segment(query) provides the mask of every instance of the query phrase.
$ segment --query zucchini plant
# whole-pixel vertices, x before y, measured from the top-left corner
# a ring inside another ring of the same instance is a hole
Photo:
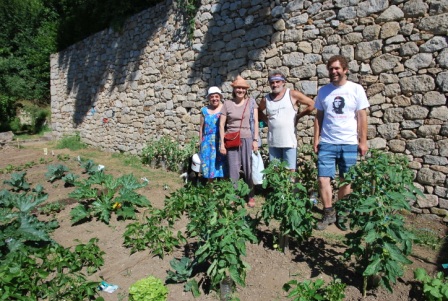
[[[112,213],[116,214],[118,218],[127,219],[134,219],[136,207],[151,207],[150,203],[147,198],[137,193],[136,190],[146,186],[147,182],[140,183],[134,175],[130,174],[115,178],[111,175],[105,174],[102,170],[93,174],[87,179],[83,181],[75,182],[76,188],[69,196],[79,200],[80,204],[76,207],[72,209],[71,213],[72,222],[75,223],[94,217],[107,224],[109,223]]]
[[[104,253],[96,245],[96,239],[85,245],[75,246],[75,251],[62,247],[51,239],[50,234],[58,225],[57,221],[41,222],[32,212],[49,197],[43,191],[43,187],[39,185],[26,193],[12,193],[6,190],[0,191],[0,276],[1,300],[72,300],[76,301],[89,300],[103,300],[96,297],[98,282],[90,281],[84,276],[83,271],[92,272],[97,270],[103,263],[102,257]]]
[[[380,277],[379,284],[392,291],[391,283],[395,283],[397,278],[403,275],[403,269],[406,264],[413,263],[407,258],[411,252],[414,235],[404,227],[404,218],[401,213],[410,210],[409,201],[416,200],[416,194],[423,195],[413,184],[413,173],[408,167],[408,161],[406,157],[384,153],[377,150],[372,150],[369,157],[351,168],[345,176],[346,182],[343,184],[351,184],[352,192],[343,199],[336,202],[340,227],[348,227],[353,231],[346,235],[347,248],[345,252],[345,258],[355,257],[359,259],[356,264],[364,278],[363,295],[366,296],[368,277]]]
[[[315,221],[311,211],[313,204],[309,198],[307,189],[299,182],[295,180],[299,178],[299,174],[288,169],[285,162],[274,161],[264,170],[265,178],[263,186],[267,191],[265,202],[262,206],[262,217],[265,223],[269,225],[271,220],[273,219],[279,222],[280,240],[280,247],[285,253],[288,248],[288,236],[292,236],[301,241],[308,239],[312,232]]]

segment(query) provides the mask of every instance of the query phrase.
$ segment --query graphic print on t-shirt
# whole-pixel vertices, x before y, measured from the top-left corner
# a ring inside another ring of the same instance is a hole
[[[344,114],[343,109],[345,106],[345,99],[341,96],[336,96],[333,101],[333,112],[335,112],[337,114]]]

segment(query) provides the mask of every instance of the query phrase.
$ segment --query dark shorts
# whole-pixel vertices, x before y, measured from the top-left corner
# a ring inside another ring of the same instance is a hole
[[[318,160],[317,164],[319,177],[327,177],[334,178],[336,171],[336,166],[338,166],[339,174],[340,177],[343,177],[350,167],[356,164],[357,160],[358,149],[358,145],[340,144],[332,144],[320,142],[318,149]]]

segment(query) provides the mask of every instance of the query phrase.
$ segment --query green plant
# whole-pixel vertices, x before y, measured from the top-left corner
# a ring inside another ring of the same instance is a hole
[[[175,258],[170,261],[170,265],[173,270],[174,268],[174,272],[170,270],[167,271],[168,277],[167,275],[166,281],[168,282],[179,283],[185,282],[191,277],[195,263],[194,261],[187,257],[182,257],[181,259],[177,259]]]
[[[307,190],[301,183],[295,183],[299,175],[295,172],[291,172],[287,167],[285,162],[274,161],[264,170],[265,178],[263,184],[263,188],[268,189],[265,202],[262,206],[262,218],[268,226],[272,219],[279,221],[280,241],[280,246],[285,252],[287,248],[287,235],[295,237],[300,241],[306,240],[312,233],[314,222],[315,222],[311,211],[313,204],[309,198]]]
[[[303,282],[299,282],[296,280],[292,280],[283,285],[283,290],[288,292],[288,298],[292,298],[295,301],[310,301],[317,300],[315,301],[325,300],[322,293],[320,292],[322,287],[324,284],[324,280],[320,279],[315,280],[317,281],[305,280]]]
[[[46,215],[54,215],[62,210],[62,205],[58,202],[51,202],[53,203],[49,203],[43,206],[38,208],[39,213]]]
[[[134,191],[146,186],[147,182],[140,183],[132,174],[123,176],[116,178],[101,171],[95,173],[85,180],[78,182],[74,182],[77,188],[69,195],[82,203],[72,209],[71,213],[72,222],[76,223],[94,216],[108,225],[111,215],[114,212],[119,218],[126,219],[135,219],[135,207],[150,207],[150,203],[146,198]]]
[[[87,174],[92,175],[98,172],[98,165],[95,164],[94,161],[90,160],[83,161],[81,160],[80,164],[81,166]]]
[[[56,146],[57,149],[62,149],[66,148],[71,150],[74,151],[87,148],[87,145],[81,141],[81,138],[79,132],[77,132],[73,135],[65,136],[61,138],[58,142]]]
[[[194,36],[195,24],[195,18],[196,14],[199,9],[201,3],[197,0],[176,0],[177,4],[177,7],[181,10],[183,14],[185,19],[184,20],[186,28],[187,34],[189,40],[193,40]]]
[[[432,301],[441,301],[448,300],[448,277],[445,276],[443,272],[438,272],[436,275],[432,277],[428,275],[425,269],[421,268],[417,268],[414,272],[414,278],[419,281],[423,283],[423,293],[427,300]]]
[[[29,184],[26,180],[25,178],[26,172],[21,172],[17,173],[13,173],[10,180],[4,180],[4,182],[2,183],[12,186],[12,188],[10,188],[14,191],[28,191],[30,188]]]
[[[197,142],[197,137],[193,138],[187,143],[182,148],[178,142],[173,140],[168,136],[163,136],[158,140],[154,140],[147,144],[147,145],[142,151],[142,164],[151,164],[152,162],[159,166],[165,163],[165,168],[172,171],[178,171],[186,168],[190,158],[194,154]]]
[[[301,147],[297,149],[297,157],[298,161],[297,168],[297,177],[296,181],[302,184],[306,189],[310,193],[318,191],[318,182],[316,181],[317,177],[317,155],[314,151],[311,145],[306,144]]]
[[[221,280],[229,276],[238,284],[244,286],[245,284],[246,270],[250,267],[241,258],[246,255],[246,242],[258,242],[254,231],[259,220],[250,217],[246,210],[244,198],[249,192],[249,188],[243,181],[239,181],[236,190],[231,181],[218,181],[204,186],[188,184],[184,187],[172,193],[166,198],[164,208],[160,210],[151,210],[145,222],[138,222],[127,226],[124,236],[126,246],[131,247],[133,251],[143,249],[147,247],[156,255],[162,256],[166,252],[170,252],[186,240],[179,231],[175,237],[172,230],[174,224],[185,212],[189,220],[187,227],[187,238],[196,239],[199,247],[194,254],[196,264],[210,264],[207,273],[213,289],[217,289]],[[190,281],[185,285],[184,290],[191,290],[195,295],[199,293],[196,281]]]
[[[324,280],[318,279],[314,281],[308,280],[304,280],[303,282],[299,282],[296,280],[292,280],[283,285],[283,290],[289,293],[287,297],[291,298],[295,301],[310,301],[315,300],[336,301],[340,301],[344,300],[345,296],[344,292],[346,287],[346,285],[339,280],[341,279],[333,279],[331,283],[324,287]]]
[[[70,158],[71,157],[67,154],[59,154],[58,153],[57,158],[59,161],[63,161],[64,162],[69,160]]]
[[[353,166],[345,176],[346,182],[343,184],[350,184],[353,192],[335,204],[338,211],[340,226],[344,228],[347,223],[353,232],[346,234],[346,246],[345,257],[349,258],[353,255],[358,259],[357,265],[364,278],[363,295],[365,296],[367,288],[367,281],[369,277],[380,277],[379,284],[392,291],[391,283],[395,283],[396,279],[403,275],[403,266],[412,262],[406,257],[410,254],[415,236],[404,227],[404,217],[399,213],[411,210],[408,201],[416,198],[415,194],[423,194],[413,186],[413,173],[408,167],[407,157],[383,153],[377,150],[372,150],[368,158]]]
[[[64,177],[65,173],[69,171],[69,170],[65,165],[59,164],[55,164],[57,165],[50,165],[48,166],[48,170],[45,174],[46,179],[51,183],[59,179],[61,179]]]
[[[66,175],[62,177],[62,179],[65,183],[65,186],[74,186],[76,182],[76,179],[80,177],[79,176],[72,173],[67,173]]]
[[[436,250],[439,249],[443,247],[443,243],[446,241],[447,237],[440,238],[436,232],[430,229],[424,228],[409,228],[409,230],[413,233],[416,238],[414,242],[419,245],[426,246],[432,249],[432,250]]]
[[[129,291],[130,301],[167,301],[168,290],[167,289],[161,280],[153,276],[149,276],[139,280],[130,286]]]

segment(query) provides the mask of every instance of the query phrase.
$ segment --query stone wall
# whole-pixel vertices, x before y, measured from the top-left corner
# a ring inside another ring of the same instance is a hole
[[[182,143],[198,133],[200,108],[206,104],[204,97],[209,86],[214,85],[220,86],[229,98],[231,90],[230,82],[239,73],[251,84],[250,94],[258,99],[261,94],[269,91],[266,79],[269,69],[279,68],[288,75],[288,85],[314,98],[319,87],[329,82],[325,63],[333,54],[342,54],[350,60],[349,79],[362,84],[366,89],[370,103],[368,135],[370,147],[408,155],[416,175],[416,183],[426,195],[413,204],[413,211],[429,214],[436,218],[446,218],[448,206],[448,121],[447,95],[448,91],[448,2],[444,0],[374,0],[369,1],[347,0],[325,1],[202,0],[202,5],[197,15],[193,41],[187,40],[182,17],[169,0],[130,18],[120,31],[104,30],[51,57],[52,128],[57,137],[79,131],[84,142],[108,151],[117,151],[139,154],[146,142],[167,134]],[[312,143],[313,116],[303,118],[298,126],[299,145]]]

